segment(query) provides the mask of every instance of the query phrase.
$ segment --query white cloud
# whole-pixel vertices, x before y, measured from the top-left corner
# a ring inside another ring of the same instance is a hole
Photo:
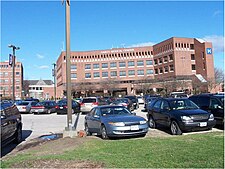
[[[144,42],[146,43],[142,43],[134,44],[126,47],[129,47],[127,48],[132,47],[139,47],[148,46],[152,46],[156,44],[157,43],[151,42]]]
[[[223,36],[213,35],[208,35],[210,36],[206,36],[202,38],[200,38],[208,42],[212,42],[214,51],[214,53],[220,52],[224,52],[224,38]]]
[[[43,59],[45,56],[40,54],[36,54],[36,55],[39,59]]]
[[[41,65],[43,66],[38,66],[39,69],[48,69],[50,67],[46,65]]]

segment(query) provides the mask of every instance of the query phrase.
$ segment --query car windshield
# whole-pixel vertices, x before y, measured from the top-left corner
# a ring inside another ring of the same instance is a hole
[[[128,99],[118,99],[114,102],[119,103],[129,103]]]
[[[28,102],[22,102],[20,103],[16,104],[18,105],[28,105],[30,103]]]
[[[120,107],[107,107],[105,108],[101,108],[100,111],[101,109],[101,114],[102,116],[115,115],[131,115],[131,114],[126,108]]]
[[[84,98],[82,102],[85,103],[91,103],[96,102],[96,99],[94,98]]]
[[[175,110],[190,109],[198,109],[199,107],[194,103],[190,100],[188,99],[178,99],[176,100],[170,100],[170,104],[172,109]]]
[[[42,106],[46,105],[46,102],[40,102],[35,105],[37,106]]]

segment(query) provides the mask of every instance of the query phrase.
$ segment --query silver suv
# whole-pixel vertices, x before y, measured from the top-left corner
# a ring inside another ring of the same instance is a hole
[[[107,103],[104,99],[97,97],[86,97],[85,99],[84,97],[80,105],[81,106],[80,109],[81,113],[89,113],[93,107],[99,106],[102,105],[107,105]]]

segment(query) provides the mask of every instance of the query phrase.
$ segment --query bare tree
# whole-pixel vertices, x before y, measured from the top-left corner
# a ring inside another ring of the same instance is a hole
[[[30,86],[29,80],[24,80],[23,83],[23,89],[21,89],[25,92],[24,93],[25,98],[28,94],[29,97],[29,84]]]

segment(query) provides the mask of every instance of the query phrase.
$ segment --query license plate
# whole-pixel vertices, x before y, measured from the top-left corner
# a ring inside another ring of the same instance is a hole
[[[63,109],[63,107],[60,107],[60,109]]]
[[[131,126],[131,130],[139,130],[139,129],[138,125],[133,125],[135,126]]]
[[[38,110],[35,110],[35,112],[38,112]]]
[[[200,127],[204,127],[207,126],[207,122],[201,122],[200,125]]]

